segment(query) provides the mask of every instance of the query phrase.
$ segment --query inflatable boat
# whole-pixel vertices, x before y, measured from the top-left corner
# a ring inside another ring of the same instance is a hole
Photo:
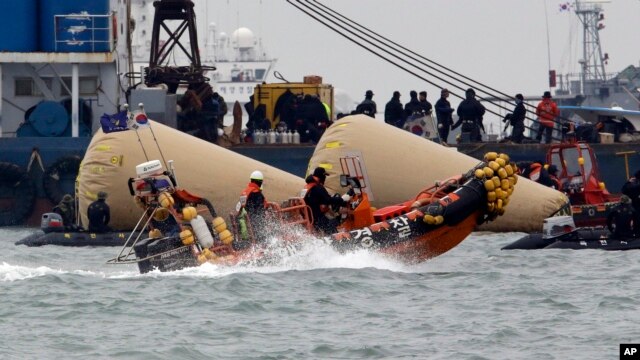
[[[60,215],[56,213],[44,213],[42,217],[40,230],[16,242],[15,245],[24,245],[34,247],[48,245],[71,246],[123,246],[130,232],[119,231],[115,231],[103,233],[96,233],[83,230],[71,231],[65,229]]]
[[[525,250],[548,249],[572,249],[576,250],[585,249],[618,250],[623,250],[640,249],[640,238],[614,238],[608,229],[600,227],[592,227],[576,228],[572,217],[568,216],[559,216],[545,220],[542,233],[536,233],[530,234],[502,248],[502,250]]]
[[[274,244],[264,240],[265,236],[256,236],[259,228],[268,229],[270,239],[277,239],[279,246],[294,249],[310,239],[326,242],[342,252],[364,249],[383,253],[408,263],[420,262],[447,252],[466,238],[478,224],[493,220],[504,213],[517,180],[515,166],[505,154],[488,153],[485,160],[464,174],[447,179],[421,191],[414,197],[402,203],[377,209],[371,206],[369,200],[371,194],[358,157],[341,158],[341,184],[350,190],[344,198],[348,205],[339,212],[342,219],[338,232],[324,237],[313,232],[311,212],[301,197],[293,197],[279,204],[267,203],[267,226],[254,227],[249,219],[233,213],[229,215],[229,225],[211,206],[203,207],[205,200],[183,189],[177,188],[171,172],[161,171],[161,164],[156,160],[153,165],[142,164],[137,167],[137,177],[129,180],[130,193],[143,211],[136,227],[139,232],[137,236],[131,234],[116,257],[109,260],[110,264],[137,264],[141,274],[153,270],[172,271],[209,262],[220,265],[232,265],[249,262],[259,264],[272,262],[281,252],[270,251]],[[157,169],[151,175],[147,169]]]

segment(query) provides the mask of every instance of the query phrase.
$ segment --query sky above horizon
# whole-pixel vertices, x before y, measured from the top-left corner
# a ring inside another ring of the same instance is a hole
[[[540,96],[548,87],[548,75],[549,65],[559,73],[579,72],[578,60],[582,57],[582,28],[574,11],[560,11],[560,5],[567,1],[533,0],[323,0],[321,3],[431,60],[441,64],[466,76],[508,94],[522,93],[526,96]],[[326,82],[349,93],[354,100],[361,101],[367,88],[373,90],[379,107],[389,100],[394,89],[402,92],[402,102],[408,101],[410,90],[428,90],[430,102],[436,102],[440,86],[445,86],[458,93],[462,92],[424,73],[419,73],[438,86],[433,86],[373,55],[317,22],[284,0],[195,0],[198,26],[202,30],[207,23],[216,23],[218,30],[229,34],[241,26],[250,28],[261,40],[268,53],[279,60],[274,68],[290,81],[301,81],[304,75],[321,75]],[[614,0],[603,4],[605,28],[600,33],[602,48],[609,56],[606,72],[611,73],[619,71],[630,65],[640,66],[640,24],[640,0]],[[278,82],[271,73],[269,82]],[[454,107],[459,101],[455,98],[451,98]]]

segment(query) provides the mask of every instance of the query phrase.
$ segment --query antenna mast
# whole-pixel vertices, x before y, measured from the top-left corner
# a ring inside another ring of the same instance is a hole
[[[576,0],[576,12],[583,26],[583,57],[580,61],[582,68],[582,81],[583,93],[587,93],[589,89],[598,84],[606,81],[606,77],[604,65],[605,58],[603,56],[600,44],[599,31],[605,27],[600,21],[604,19],[602,4],[611,2],[608,0],[596,0],[584,1]]]

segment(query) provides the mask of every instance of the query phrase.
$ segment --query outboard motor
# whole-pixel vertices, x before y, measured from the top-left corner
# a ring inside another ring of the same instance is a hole
[[[559,239],[570,237],[577,231],[574,220],[572,216],[557,216],[544,219],[543,224],[543,230],[542,239],[550,239],[554,238]]]
[[[65,230],[63,220],[61,215],[57,213],[44,213],[41,218],[41,229],[44,233],[57,232],[62,232]]]

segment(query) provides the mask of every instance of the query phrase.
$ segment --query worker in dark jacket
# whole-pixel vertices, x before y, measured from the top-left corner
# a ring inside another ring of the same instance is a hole
[[[111,229],[108,225],[110,218],[110,209],[105,201],[107,197],[107,193],[103,191],[99,191],[97,196],[97,200],[91,203],[88,208],[87,213],[89,221],[89,232],[102,233],[111,231]]]
[[[405,116],[403,106],[400,100],[400,96],[401,96],[399,91],[394,91],[393,95],[390,101],[386,104],[385,109],[385,122],[388,124],[400,127],[404,126],[404,122]]]
[[[334,219],[330,219],[326,216],[331,206],[347,206],[347,202],[338,196],[331,197],[323,185],[328,175],[325,169],[321,167],[317,167],[312,174],[306,178],[306,182],[304,200],[306,204],[310,207],[313,217],[313,225],[316,230],[320,232],[328,235],[336,232],[341,217],[335,217]]]
[[[639,228],[637,224],[638,218],[638,214],[631,203],[631,199],[626,195],[622,195],[620,199],[620,203],[612,209],[607,218],[607,225],[612,234],[612,238],[623,239],[632,238],[638,235]]]
[[[75,230],[75,202],[73,198],[70,194],[65,194],[59,204],[54,207],[53,212],[57,213],[62,217],[63,223],[65,230]]]
[[[449,95],[449,92],[446,88],[441,90],[441,96],[439,100],[435,103],[435,111],[437,119],[438,127],[438,131],[440,138],[442,142],[447,143],[450,130],[453,123],[452,116],[454,110],[447,99]]]
[[[405,104],[404,111],[405,111],[405,115],[408,119],[412,117],[413,116],[417,116],[421,115],[422,109],[420,102],[418,99],[417,95],[418,95],[416,91],[412,90],[411,92],[410,90],[410,100],[409,102]]]
[[[640,170],[635,172],[634,176],[629,179],[623,186],[621,190],[622,194],[626,195],[630,198],[634,208],[636,212],[640,213]]]
[[[485,110],[484,106],[475,98],[475,91],[470,88],[465,92],[465,99],[459,105],[457,109],[457,113],[460,119],[453,125],[452,129],[454,129],[461,125],[462,125],[461,130],[463,134],[468,133],[470,142],[481,142],[482,140],[480,130],[485,131],[482,121]]]
[[[246,219],[248,218],[256,240],[261,241],[265,239],[267,235],[265,230],[267,225],[265,216],[267,203],[262,191],[262,184],[264,180],[264,174],[260,171],[256,170],[251,173],[250,177],[250,181],[245,189],[241,192],[239,202],[237,215],[239,223],[240,236],[244,240],[250,240]],[[248,243],[243,244],[248,246]],[[241,249],[243,246],[239,246]]]
[[[427,115],[431,115],[432,111],[432,104],[428,101],[427,100],[427,92],[422,90],[419,94],[419,102],[422,114]]]
[[[524,129],[525,131],[524,123],[526,112],[523,102],[523,94],[516,94],[515,99],[516,106],[515,107],[513,113],[508,114],[502,121],[512,126],[512,132],[510,138],[511,141],[515,143],[522,143],[524,136]]]
[[[367,90],[365,94],[365,98],[355,109],[356,113],[360,114],[364,114],[373,118],[375,118],[375,114],[377,113],[377,107],[376,103],[372,99],[374,94],[371,90]]]

